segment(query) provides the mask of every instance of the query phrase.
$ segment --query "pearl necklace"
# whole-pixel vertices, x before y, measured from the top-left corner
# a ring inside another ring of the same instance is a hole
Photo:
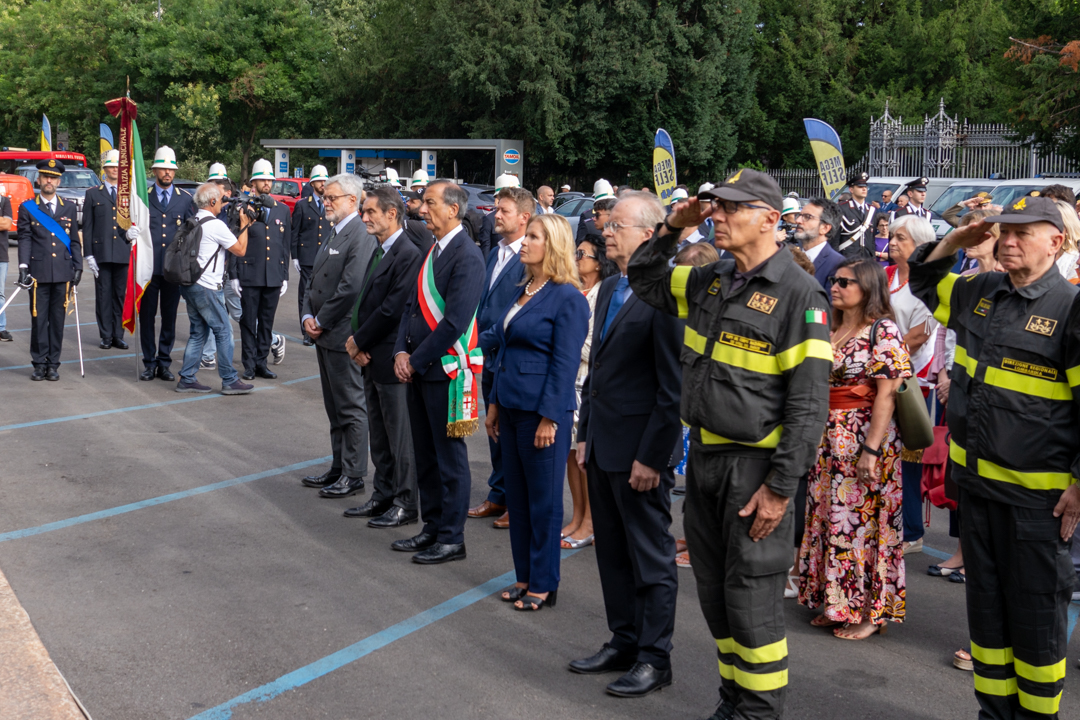
[[[529,297],[536,295],[548,282],[550,278],[545,279],[543,283],[533,291],[531,293],[528,288],[532,285],[533,280],[531,277],[530,280],[524,291],[524,294]]]

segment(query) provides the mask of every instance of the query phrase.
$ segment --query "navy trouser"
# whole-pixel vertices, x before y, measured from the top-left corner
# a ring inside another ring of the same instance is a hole
[[[171,362],[171,353],[175,339],[175,329],[179,302],[181,297],[180,286],[166,281],[162,275],[153,275],[150,281],[144,289],[139,310],[139,332],[144,365],[149,369],[156,367],[168,368]],[[160,334],[155,341],[155,320],[158,312],[159,300],[161,319]]]

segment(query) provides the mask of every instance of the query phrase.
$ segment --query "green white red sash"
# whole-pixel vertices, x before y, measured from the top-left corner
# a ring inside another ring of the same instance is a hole
[[[453,345],[441,359],[442,368],[450,379],[448,403],[447,437],[464,438],[474,433],[479,427],[477,399],[478,398],[476,377],[483,369],[483,352],[477,347],[478,337],[475,309],[466,332]],[[434,330],[444,317],[445,301],[436,287],[434,276],[434,250],[438,245],[434,245],[425,260],[418,277],[418,300],[424,318],[430,329]]]

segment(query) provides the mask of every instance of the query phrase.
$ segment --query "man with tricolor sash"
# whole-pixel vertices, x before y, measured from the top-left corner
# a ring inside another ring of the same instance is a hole
[[[19,285],[29,291],[32,320],[31,334],[32,380],[59,380],[58,370],[63,339],[65,317],[72,289],[81,280],[83,263],[77,218],[77,209],[74,203],[66,203],[55,193],[65,169],[62,161],[50,159],[37,164],[40,193],[34,200],[27,200],[19,207],[17,232],[19,251]]]
[[[682,421],[690,427],[691,441],[688,459],[685,530],[702,609],[718,649],[721,701],[711,720],[773,720],[782,716],[788,676],[788,656],[782,604],[785,575],[791,561],[794,527],[792,496],[816,457],[828,412],[828,377],[832,364],[826,296],[820,284],[798,266],[774,234],[784,203],[779,185],[765,173],[743,168],[715,187],[677,204],[651,239],[635,252],[628,265],[629,286],[643,301],[687,321],[681,355],[683,368]],[[682,231],[712,217],[717,248],[733,256],[704,267],[669,267]]]
[[[959,487],[960,536],[965,564],[967,604],[976,696],[982,720],[1057,718],[1064,683],[1069,626],[1068,608],[1076,577],[1068,549],[1080,516],[1080,432],[1077,398],[1080,381],[1080,308],[1077,288],[1064,279],[1054,263],[1064,241],[1062,217],[1053,201],[1043,197],[1020,197],[1001,213],[952,231],[942,241],[920,246],[909,261],[911,290],[957,338],[947,409],[953,477]],[[985,242],[994,223],[999,225],[996,259],[1006,271],[963,276],[952,273],[957,250]]]
[[[478,374],[482,372],[483,356],[477,345],[476,313],[484,286],[485,268],[482,255],[461,224],[469,199],[464,190],[447,180],[433,181],[425,191],[420,214],[437,239],[421,266],[416,286],[402,316],[395,348],[395,373],[400,381],[410,383],[407,395],[414,446],[423,528],[417,536],[392,543],[392,549],[415,553],[413,561],[422,564],[435,564],[465,559],[464,528],[472,484],[465,439],[478,429]]]

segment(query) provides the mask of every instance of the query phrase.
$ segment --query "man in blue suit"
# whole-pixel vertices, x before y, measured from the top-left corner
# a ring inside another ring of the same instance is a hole
[[[400,322],[394,353],[394,371],[399,381],[409,383],[407,396],[414,447],[423,527],[419,535],[392,543],[393,550],[416,553],[412,561],[422,564],[435,564],[465,559],[464,528],[472,482],[464,436],[450,437],[450,378],[444,370],[442,359],[472,325],[484,286],[484,257],[460,224],[467,208],[468,194],[452,182],[441,180],[430,184],[425,192],[420,213],[437,239],[421,269],[422,276],[431,262],[434,290],[421,297],[414,288]],[[432,299],[436,294],[442,301],[441,319],[429,324]]]
[[[482,335],[495,324],[510,303],[519,296],[519,287],[524,275],[524,268],[518,256],[529,220],[536,212],[535,202],[529,192],[519,187],[508,187],[499,191],[496,201],[495,228],[501,237],[487,259],[486,278],[477,316],[478,332]],[[484,502],[468,511],[468,516],[476,518],[499,516],[493,523],[496,528],[507,528],[509,523],[505,495],[501,446],[489,437],[492,472],[488,481],[490,489],[488,497]],[[497,346],[482,347],[484,354],[484,372],[482,378],[482,391],[486,411],[489,405]]]
[[[823,198],[816,198],[809,201],[797,216],[794,238],[815,267],[815,278],[828,293],[830,288],[828,278],[834,276],[836,269],[847,259],[832,247],[828,240],[838,226],[840,219],[840,212],[834,203]]]

